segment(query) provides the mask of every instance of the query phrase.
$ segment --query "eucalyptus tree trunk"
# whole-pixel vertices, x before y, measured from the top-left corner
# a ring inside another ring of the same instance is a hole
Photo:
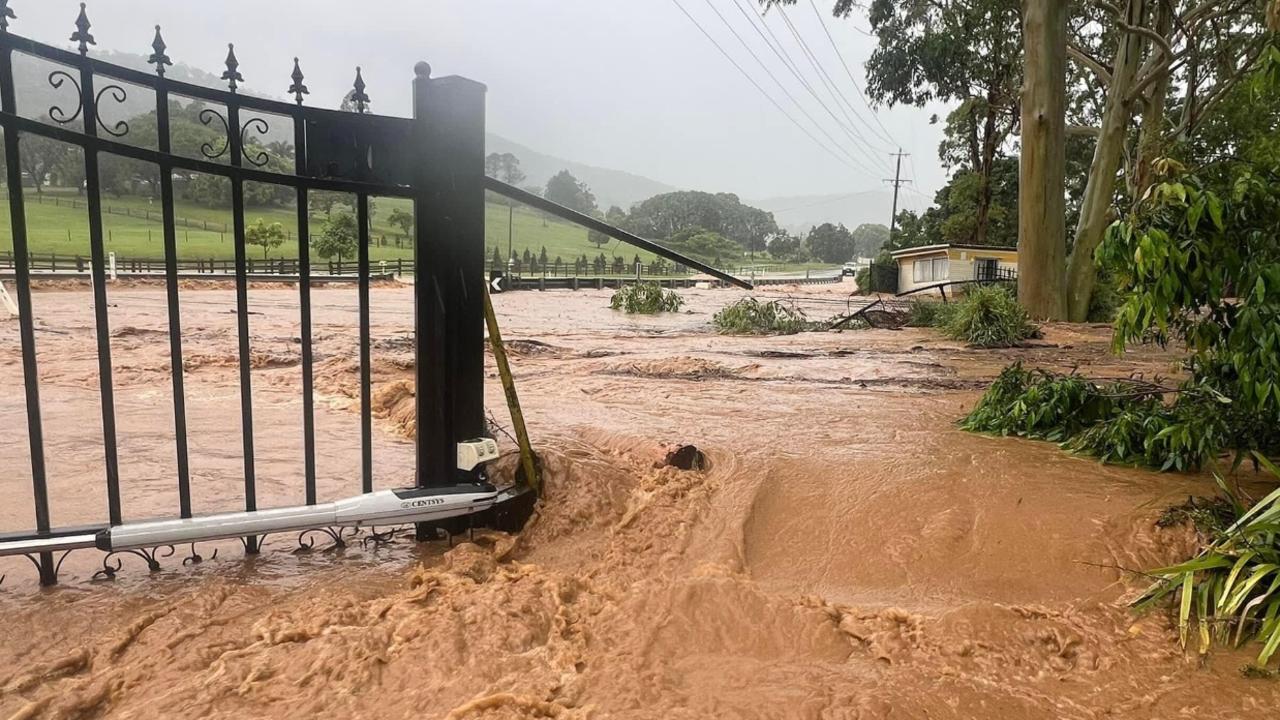
[[[1104,235],[1124,152],[1125,132],[1133,112],[1128,97],[1143,54],[1143,38],[1135,32],[1120,32],[1113,69],[1104,105],[1101,123],[1083,197],[1071,255],[1067,270],[1068,319],[1077,322],[1086,321],[1096,279],[1094,254]],[[1125,23],[1134,26],[1142,25],[1146,14],[1146,0],[1129,0],[1125,9]]]
[[[1129,186],[1130,194],[1135,201],[1144,195],[1153,182],[1153,165],[1158,156],[1164,151],[1166,123],[1166,105],[1171,85],[1171,75],[1166,69],[1151,85],[1143,99],[1144,105],[1141,123],[1137,157]],[[1155,10],[1155,32],[1168,38],[1173,22],[1172,11],[1167,3],[1159,2]]]
[[[980,160],[980,164],[976,166],[979,172],[980,187],[978,195],[975,227],[972,240],[974,244],[986,245],[989,231],[992,196],[991,178],[993,171],[997,143],[996,130],[998,110],[993,92],[988,95],[987,111],[983,127],[983,137]]]
[[[1019,300],[1033,318],[1055,320],[1066,318],[1066,306],[1064,266],[1066,253],[1064,212],[1067,0],[1022,0],[1022,17],[1025,60],[1021,108],[1022,143],[1019,190]]]

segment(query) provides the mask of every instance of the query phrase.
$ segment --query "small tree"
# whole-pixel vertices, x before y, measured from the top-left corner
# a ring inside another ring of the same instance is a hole
[[[408,238],[412,231],[414,226],[414,218],[413,214],[400,208],[394,208],[388,218],[388,223],[400,229],[402,237]]]
[[[311,238],[311,246],[317,254],[326,260],[335,257],[341,262],[344,255],[349,256],[357,249],[358,239],[358,225],[355,216],[346,211],[338,211],[329,218],[320,234]]]
[[[491,261],[491,269],[501,269],[503,266],[503,262],[501,254],[498,248],[494,246]]]
[[[542,246],[539,254],[538,259],[539,266],[545,269],[548,262],[548,255],[545,246]]]
[[[245,230],[245,240],[247,244],[262,247],[265,260],[268,256],[269,251],[282,245],[286,238],[286,234],[281,223],[272,223],[268,224],[261,218]]]

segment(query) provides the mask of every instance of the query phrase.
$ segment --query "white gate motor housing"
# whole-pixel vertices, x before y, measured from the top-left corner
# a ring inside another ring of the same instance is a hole
[[[444,486],[376,491],[328,503],[253,511],[224,513],[197,517],[122,524],[99,531],[93,540],[96,547],[107,552],[328,527],[354,527],[419,523],[435,524],[446,529],[478,525],[511,531],[519,530],[532,512],[536,497],[527,487],[512,487],[500,491],[485,479],[482,466],[498,457],[497,443],[489,437],[458,443],[457,458],[459,471],[477,471],[477,481]]]

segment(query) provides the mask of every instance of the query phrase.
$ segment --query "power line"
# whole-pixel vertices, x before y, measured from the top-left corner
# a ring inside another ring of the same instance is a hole
[[[833,137],[826,130],[790,92],[762,60],[725,17],[710,0],[703,0],[707,5],[756,62],[781,90],[785,95],[829,142],[866,171],[872,173],[876,172],[869,167],[863,166],[861,161],[856,158]],[[840,125],[839,119],[824,105],[823,106],[836,122]]]
[[[793,124],[818,145],[834,159],[855,170],[859,170],[824,144],[806,128],[797,121],[744,70],[724,49],[680,3],[679,0],[671,0],[676,6],[738,71],[781,113]]]
[[[813,0],[810,0],[810,5],[831,46],[841,63],[855,90],[879,127],[884,133],[883,138],[893,143],[891,134],[879,119],[853,75],[843,55],[836,44]]]
[[[837,100],[836,105],[848,124],[844,125],[799,70],[797,65],[763,18],[748,10],[743,5],[744,0],[734,0],[735,6],[747,22],[788,70],[833,119],[844,133],[853,141],[861,144],[859,151],[874,165],[888,171],[888,165],[879,157],[877,149],[870,146],[862,137],[849,129],[857,125],[844,107]]]
[[[837,103],[842,100],[853,112],[860,122],[874,134],[878,135],[877,131],[862,117],[839,89],[822,64],[784,10],[779,6],[778,11],[793,37],[801,49],[803,55],[818,75],[825,88],[837,99]],[[863,142],[873,152],[877,151],[863,140]],[[890,139],[890,144],[896,144]]]

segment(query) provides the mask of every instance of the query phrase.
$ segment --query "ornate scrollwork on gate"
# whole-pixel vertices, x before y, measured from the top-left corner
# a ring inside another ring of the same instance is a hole
[[[123,87],[115,84],[110,84],[103,87],[96,93],[94,101],[95,113],[98,126],[109,135],[116,137],[123,137],[129,133],[129,124],[123,120],[116,121],[113,126],[109,126],[103,121],[100,109],[103,96],[109,92],[114,102],[122,105],[127,99],[127,94]]]
[[[311,551],[315,546],[315,541],[311,536],[318,533],[328,536],[333,542],[329,549],[334,550],[347,547],[347,536],[353,537],[359,534],[359,528],[331,527],[313,528],[302,531],[298,537],[298,548],[293,551],[297,554]]]
[[[82,99],[82,91],[79,83],[71,74],[64,70],[59,69],[51,72],[48,77],[48,83],[54,90],[61,89],[64,84],[68,82],[76,89],[74,111],[69,114],[59,105],[51,105],[47,114],[57,124],[69,124],[79,117],[83,108]]]
[[[222,114],[211,108],[206,107],[199,112],[198,117],[202,124],[212,127],[213,120],[216,119],[221,124],[223,131],[223,144],[221,148],[215,150],[212,144],[208,142],[202,143],[200,150],[202,155],[212,161],[226,154],[229,147],[230,128],[226,119]]]
[[[246,140],[246,134],[251,128],[260,136],[266,136],[270,131],[269,125],[262,117],[253,117],[244,123],[240,131],[241,143],[241,153],[245,160],[255,167],[266,167],[271,157],[260,147],[256,153],[250,154],[248,144]]]
[[[144,559],[150,572],[158,572],[161,568],[158,558],[165,558],[173,556],[176,552],[174,545],[169,544],[153,548],[141,548],[109,552],[103,558],[103,568],[93,574],[93,579],[113,579],[123,566],[122,556],[131,555]]]
[[[192,541],[189,545],[189,554],[182,561],[183,566],[191,565],[195,565],[203,562],[206,558],[199,554],[197,550],[197,543]],[[215,547],[212,554],[208,559],[212,560],[217,558],[219,548]]]

